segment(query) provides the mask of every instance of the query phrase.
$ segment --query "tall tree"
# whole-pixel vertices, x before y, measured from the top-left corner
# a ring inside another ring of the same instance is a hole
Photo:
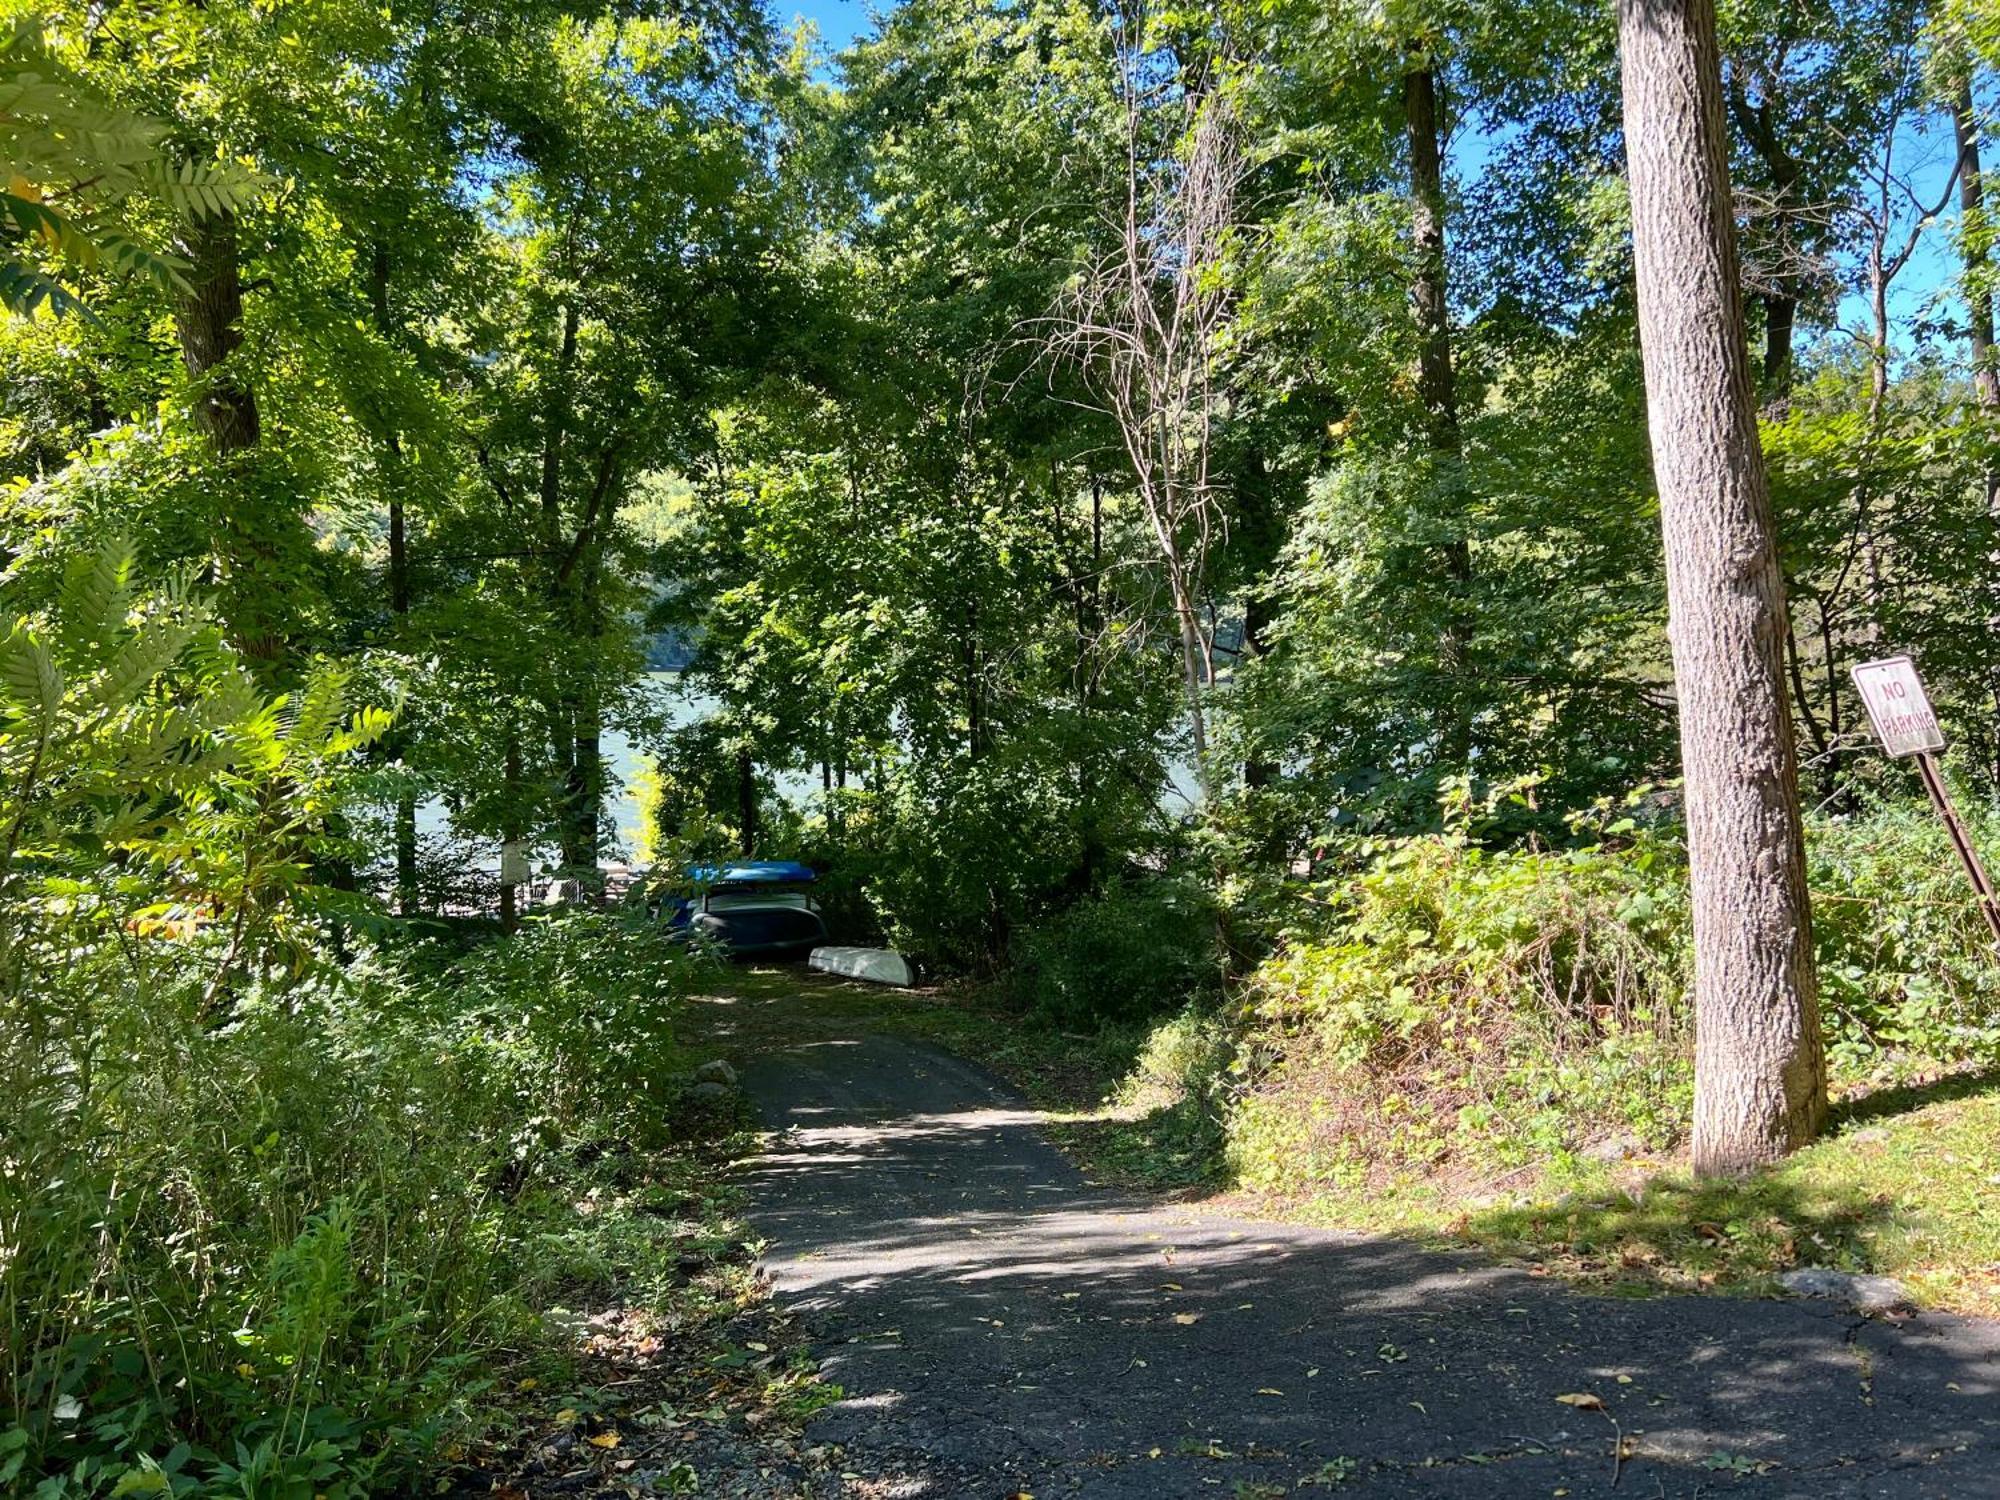
[[[1423,409],[1425,440],[1437,471],[1439,499],[1449,512],[1463,509],[1463,449],[1448,302],[1442,141],[1436,70],[1428,57],[1415,56],[1403,80],[1405,126],[1408,154],[1414,260],[1410,296],[1417,323],[1419,395]],[[1472,627],[1462,599],[1472,575],[1471,546],[1456,522],[1448,519],[1446,538],[1440,550],[1445,589],[1452,597],[1440,643],[1439,661],[1447,676],[1463,676]],[[1440,730],[1442,755],[1453,770],[1463,770],[1470,760],[1470,717],[1462,688],[1449,694],[1450,706]]]
[[[1698,1173],[1727,1173],[1773,1160],[1811,1139],[1825,1116],[1826,1096],[1792,731],[1783,685],[1784,598],[1739,294],[1713,0],[1619,0],[1620,41],[1641,345],[1667,562],[1670,628],[1680,716],[1695,935],[1696,1083],[1692,1160]]]

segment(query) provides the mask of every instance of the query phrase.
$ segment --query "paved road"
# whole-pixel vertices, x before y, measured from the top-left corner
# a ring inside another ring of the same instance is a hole
[[[1039,1135],[1032,1110],[983,1069],[905,1039],[819,1038],[756,1061],[745,1080],[780,1142],[754,1168],[751,1197],[778,1294],[800,1309],[844,1401],[817,1417],[810,1438],[843,1444],[867,1495],[992,1500],[1018,1493],[1130,1500],[1185,1496],[1342,1496],[1897,1497],[2000,1497],[2000,1326],[1927,1316],[1900,1325],[1859,1318],[1826,1304],[1701,1298],[1594,1299],[1511,1269],[1398,1242],[1243,1222],[1138,1201],[1092,1186]],[[1575,1392],[1601,1397],[1602,1412],[1559,1403]]]

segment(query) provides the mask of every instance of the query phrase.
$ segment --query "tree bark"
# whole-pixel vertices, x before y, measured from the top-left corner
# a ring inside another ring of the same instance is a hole
[[[207,215],[186,225],[180,237],[180,249],[188,264],[185,289],[175,300],[175,321],[184,367],[196,385],[193,416],[217,457],[225,461],[259,446],[262,435],[256,394],[230,359],[241,348],[243,303],[238,243],[233,215]],[[284,600],[278,581],[278,545],[269,516],[229,508],[220,519],[212,544],[228,579],[230,633],[249,659],[266,672],[274,672],[285,653]]]
[[[235,371],[222,368],[242,344],[242,298],[238,246],[233,215],[206,216],[187,225],[180,244],[188,265],[185,290],[176,301],[176,325],[185,369],[200,384],[193,413],[218,454],[226,455],[258,445],[262,433],[255,394]]]
[[[1959,152],[1961,228],[1975,404],[1990,424],[2000,427],[2000,362],[1996,362],[1994,305],[1990,251],[1992,228],[1987,218],[1978,122],[1969,67],[1953,84],[1952,110],[1955,140]],[[2000,785],[2000,663],[1988,668],[1988,691],[1995,713],[1988,770],[1996,785]],[[2000,553],[1989,555],[1988,640],[2000,642]],[[1983,478],[1987,515],[2000,524],[2000,463],[1990,462]]]
[[[1266,655],[1269,648],[1267,637],[1275,615],[1265,583],[1283,545],[1284,526],[1276,493],[1277,485],[1261,449],[1249,454],[1242,478],[1238,481],[1239,511],[1237,533],[1251,558],[1243,604],[1241,657],[1245,665]],[[1277,782],[1278,768],[1258,740],[1253,739],[1246,753],[1241,772],[1245,789],[1256,790],[1270,787]]]
[[[522,770],[518,727],[511,714],[506,727],[503,757],[503,796],[502,829],[503,846],[519,842],[525,837],[519,810]],[[500,886],[500,918],[503,931],[510,934],[515,931],[518,920],[519,888],[503,880]]]
[[[573,724],[573,738],[568,777],[569,846],[564,861],[585,884],[587,898],[595,898],[598,883],[599,843],[603,785],[601,713],[594,686],[579,699]]]
[[[1953,101],[1953,125],[1960,158],[1959,192],[1962,217],[1971,356],[1976,400],[1984,413],[2000,418],[2000,365],[1995,362],[1995,318],[1993,292],[1989,279],[1991,226],[1987,219],[1977,116],[1968,72],[1956,82]],[[1988,476],[1989,504],[2000,503],[2000,476]]]
[[[1448,534],[1440,550],[1445,583],[1446,617],[1438,646],[1451,700],[1440,728],[1441,752],[1448,766],[1463,771],[1470,763],[1470,706],[1465,693],[1471,630],[1466,594],[1473,573],[1468,539],[1461,532],[1463,446],[1449,316],[1445,243],[1445,207],[1435,74],[1427,65],[1411,69],[1404,77],[1405,126],[1409,157],[1414,263],[1410,294],[1418,331],[1418,388],[1425,419],[1425,438],[1445,487],[1444,501]]]
[[[538,491],[542,518],[543,542],[552,570],[561,552],[561,491],[563,454],[571,412],[571,377],[576,363],[579,313],[574,303],[563,306],[556,365],[544,396],[543,440]]]
[[[1765,388],[1770,394],[1773,412],[1780,415],[1789,404],[1794,364],[1793,348],[1798,300],[1790,295],[1769,295],[1762,299],[1765,312],[1765,346],[1763,358],[1763,377]]]
[[[754,759],[750,750],[746,748],[738,752],[738,787],[740,842],[740,854],[745,860],[754,856],[757,836],[757,794]]]
[[[1669,581],[1670,632],[1680,712],[1695,943],[1696,1062],[1693,1163],[1705,1175],[1741,1171],[1776,1159],[1812,1138],[1824,1120],[1826,1097],[1791,721],[1785,705],[1782,655],[1786,616],[1739,293],[1713,0],[1619,0],[1620,44],[1641,342]]]
[[[404,501],[402,494],[402,454],[399,435],[392,425],[383,433],[385,494],[388,523],[388,555],[387,584],[391,614],[399,625],[411,608]],[[398,911],[410,916],[417,909],[418,855],[415,789],[407,784],[398,789],[394,820],[394,850]],[[377,330],[386,341],[394,338],[396,330],[390,307],[390,253],[386,240],[374,239],[371,256],[371,302]],[[390,735],[384,750],[400,763],[409,742],[400,724]]]

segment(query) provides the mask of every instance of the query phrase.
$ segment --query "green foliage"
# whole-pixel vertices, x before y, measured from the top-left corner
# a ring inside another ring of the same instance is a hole
[[[1862,1072],[1887,1056],[2000,1064],[2000,961],[1945,830],[1929,809],[1885,799],[1852,816],[1818,819],[1810,824],[1807,846],[1823,1016],[1833,1062],[1851,1072]],[[1968,826],[1989,862],[2000,852],[2000,822],[1989,808],[1972,808]]]
[[[1209,1007],[1221,996],[1223,975],[1215,906],[1200,886],[1176,879],[1141,879],[1113,885],[1020,932],[1014,942],[1011,983],[1017,995],[1043,1019],[1067,1031],[1132,1026],[1182,1006]],[[1166,1082],[1199,1070],[1186,1054],[1191,1039],[1155,1037],[1167,1050],[1152,1057]]]
[[[232,162],[171,161],[165,151],[166,124],[126,112],[100,97],[50,50],[37,23],[0,21],[7,33],[0,35],[0,247],[0,308],[30,316],[45,305],[58,315],[84,309],[74,294],[35,264],[35,252],[53,256],[80,270],[141,275],[166,292],[183,289],[184,260],[149,247],[118,222],[119,211],[135,196],[147,195],[182,217],[216,217],[244,205],[259,186],[257,175]]]
[[[338,674],[319,672],[293,695],[263,697],[196,597],[138,588],[129,549],[74,561],[49,607],[16,619],[0,650],[0,1123],[0,1304],[11,1332],[0,1373],[0,1463],[50,1477],[41,1494],[189,1492],[356,1495],[399,1484],[476,1387],[475,1359],[534,1328],[522,1290],[545,1271],[532,1212],[508,1204],[557,1190],[567,1143],[609,1135],[656,1141],[668,1111],[661,1078],[674,1059],[670,1007],[686,965],[651,927],[594,916],[537,924],[519,939],[459,958],[342,954],[340,928],[373,921],[364,907],[316,882],[321,863],[338,854],[345,769],[388,723],[381,710],[346,711]]]
[[[1231,1124],[1233,1163],[1247,1179],[1265,1183],[1293,1177],[1362,1180],[1382,1170],[1504,1170],[1563,1156],[1609,1128],[1625,1129],[1662,1145],[1680,1128],[1688,1108],[1685,903],[1676,855],[1660,838],[1628,826],[1614,843],[1553,850],[1481,848],[1461,832],[1366,846],[1364,868],[1324,887],[1322,912],[1252,977],[1246,1002],[1242,1102]]]
[[[646,928],[586,915],[540,924],[518,944],[496,944],[446,965],[373,957],[321,982],[247,994],[224,1029],[205,1021],[199,988],[161,972],[144,992],[105,992],[112,969],[89,959],[72,984],[97,987],[92,1093],[81,1097],[61,1074],[15,1065],[8,1128],[16,1148],[0,1181],[0,1298],[18,1335],[0,1389],[0,1411],[28,1437],[35,1464],[70,1480],[49,1493],[101,1494],[154,1461],[216,1493],[237,1493],[237,1470],[262,1474],[260,1493],[366,1494],[406,1483],[480,1392],[483,1362],[539,1334],[534,1309],[544,1280],[574,1273],[584,1248],[557,1240],[543,1221],[565,1216],[576,1143],[611,1137],[658,1143],[673,1052],[670,1012],[683,962]]]
[[[1382,1187],[1431,1175],[1475,1183],[1524,1168],[1573,1170],[1583,1149],[1610,1136],[1665,1152],[1684,1134],[1691,1100],[1691,1020],[1686,1001],[1691,959],[1683,850],[1671,825],[1652,829],[1624,816],[1578,825],[1593,841],[1553,850],[1481,847],[1462,832],[1368,845],[1363,867],[1323,886],[1319,908],[1251,978],[1239,1024],[1238,1097],[1229,1119],[1231,1164],[1248,1180],[1274,1185],[1309,1180]],[[1814,819],[1807,830],[1823,1013],[1830,1054],[1844,1077],[1984,1063],[2000,1059],[2000,964],[1936,820],[1889,804],[1852,817]],[[1997,830],[1983,818],[1975,831],[1991,847]]]

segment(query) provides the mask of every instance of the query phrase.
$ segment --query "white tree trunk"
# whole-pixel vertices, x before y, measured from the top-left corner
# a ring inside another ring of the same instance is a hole
[[[1782,681],[1785,608],[1743,324],[1727,168],[1713,0],[1619,0],[1620,42],[1641,339],[1669,585],[1670,632],[1680,711],[1696,952],[1696,1090],[1692,1160],[1699,1173],[1737,1172],[1777,1158],[1813,1137],[1823,1120],[1826,1102],[1794,748]]]

